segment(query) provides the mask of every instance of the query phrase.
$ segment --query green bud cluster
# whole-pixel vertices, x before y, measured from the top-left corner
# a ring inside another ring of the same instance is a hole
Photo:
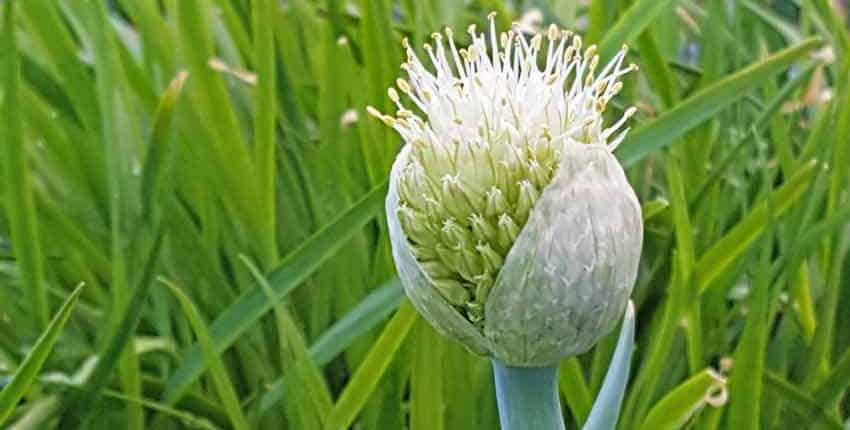
[[[545,129],[534,141],[514,142],[508,132],[501,136],[486,136],[482,129],[478,138],[468,142],[457,140],[446,142],[414,143],[409,162],[404,168],[399,179],[399,206],[397,215],[414,255],[441,295],[475,325],[481,327],[484,319],[484,303],[516,238],[528,219],[531,210],[542,191],[550,182],[559,164],[560,153]]]

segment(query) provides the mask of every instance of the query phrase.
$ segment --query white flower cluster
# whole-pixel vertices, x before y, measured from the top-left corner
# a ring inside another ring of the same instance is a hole
[[[517,29],[497,34],[493,14],[489,15],[490,34],[477,33],[473,24],[468,31],[473,43],[466,49],[457,49],[451,29],[432,35],[434,45],[424,45],[434,71],[427,69],[405,40],[407,60],[402,66],[410,79],[397,81],[398,90],[389,88],[389,98],[399,107],[394,116],[382,114],[369,106],[368,111],[396,130],[409,145],[398,178],[398,220],[418,263],[440,295],[480,329],[484,323],[484,304],[515,241],[525,225],[535,204],[558,170],[566,146],[583,144],[604,145],[611,151],[621,142],[628,130],[620,130],[635,108],[629,108],[618,122],[604,129],[602,116],[609,102],[622,89],[621,76],[637,68],[633,65],[624,66],[625,47],[599,72],[595,45],[583,49],[581,37],[551,26],[546,33],[529,38]],[[415,105],[415,112],[402,105],[399,90]]]

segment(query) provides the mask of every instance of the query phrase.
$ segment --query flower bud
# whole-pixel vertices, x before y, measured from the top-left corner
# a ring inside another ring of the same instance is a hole
[[[436,73],[429,71],[408,46],[405,69],[410,76],[398,87],[423,112],[421,117],[402,108],[398,92],[390,91],[390,98],[406,113],[394,117],[373,113],[400,133],[406,142],[393,165],[386,210],[397,271],[414,306],[439,332],[459,341],[475,353],[492,356],[511,366],[545,366],[587,350],[614,327],[623,313],[637,273],[643,233],[640,205],[612,151],[626,133],[614,133],[626,120],[604,129],[602,114],[621,75],[633,69],[622,66],[625,49],[597,76],[593,74],[598,60],[592,47],[581,53],[581,39],[549,28],[545,38],[539,35],[529,39],[512,31],[502,35],[501,49],[486,44],[499,39],[473,33],[473,42],[465,53],[457,51],[450,32],[448,50],[440,37],[427,50]],[[542,69],[536,59],[545,52],[546,60]]]

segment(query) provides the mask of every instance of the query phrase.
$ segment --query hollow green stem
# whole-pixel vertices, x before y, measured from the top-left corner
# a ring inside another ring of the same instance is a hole
[[[510,367],[493,358],[492,363],[494,372],[495,384],[500,421],[502,430],[561,430],[565,428],[560,402],[557,390],[557,366],[532,368]]]

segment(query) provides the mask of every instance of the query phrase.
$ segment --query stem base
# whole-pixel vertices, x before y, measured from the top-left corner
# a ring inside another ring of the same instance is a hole
[[[531,368],[511,367],[493,358],[492,362],[500,421],[502,430],[564,430],[565,426],[557,389],[557,366]]]

